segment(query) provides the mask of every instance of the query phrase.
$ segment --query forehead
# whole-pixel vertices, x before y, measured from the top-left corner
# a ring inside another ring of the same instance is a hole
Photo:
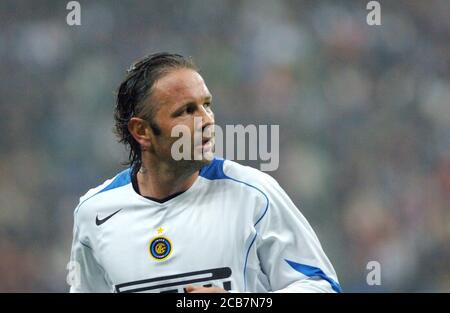
[[[211,96],[201,75],[195,71],[190,69],[176,69],[171,71],[158,80],[153,87],[153,96],[159,103],[170,104],[183,104],[189,101],[203,101],[205,97]]]

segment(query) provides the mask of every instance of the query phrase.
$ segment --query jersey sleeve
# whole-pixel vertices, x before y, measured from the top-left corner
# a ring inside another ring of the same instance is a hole
[[[106,292],[112,292],[112,287],[107,282],[104,271],[96,259],[92,248],[85,238],[85,231],[79,223],[80,218],[77,215],[77,210],[75,210],[74,217],[74,222],[73,241],[71,251],[70,262],[68,267],[69,271],[68,282],[71,285],[70,290],[71,293]]]
[[[269,280],[272,291],[277,292],[341,292],[341,288],[338,282],[337,276],[329,260],[325,254],[317,237],[310,225],[286,193],[273,178],[269,177],[264,192],[267,196],[268,206],[267,210],[259,222],[261,224],[258,231],[259,235],[257,242],[257,253],[263,271]]]

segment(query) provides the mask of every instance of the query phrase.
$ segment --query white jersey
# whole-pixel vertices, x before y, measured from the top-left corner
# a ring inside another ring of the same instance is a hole
[[[186,285],[218,286],[230,291],[245,292],[341,292],[336,274],[330,262],[324,253],[317,237],[307,221],[277,182],[268,175],[250,167],[243,166],[229,160],[215,159],[212,163],[202,168],[194,184],[186,191],[163,203],[150,200],[135,191],[131,182],[131,170],[127,169],[80,198],[80,202],[74,213],[74,236],[71,261],[77,262],[78,280],[71,287],[71,292],[183,292]]]

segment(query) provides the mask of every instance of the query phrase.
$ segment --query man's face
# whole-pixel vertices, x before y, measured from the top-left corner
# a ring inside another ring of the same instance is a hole
[[[180,139],[177,137],[171,137],[173,127],[183,127],[190,130],[190,142],[191,152],[190,160],[186,161],[178,161],[187,164],[202,164],[209,163],[207,155],[212,155],[213,144],[214,142],[211,132],[204,132],[205,136],[200,137],[203,130],[212,128],[214,124],[214,115],[211,109],[211,105],[212,97],[202,77],[196,71],[189,69],[176,69],[171,71],[158,80],[153,87],[152,100],[157,106],[154,122],[158,125],[161,131],[160,135],[153,137],[153,145],[152,150],[157,157],[166,160],[174,160],[171,151],[173,143]],[[201,156],[201,160],[195,160],[195,154],[197,159]],[[194,136],[198,136],[198,140],[194,140]]]

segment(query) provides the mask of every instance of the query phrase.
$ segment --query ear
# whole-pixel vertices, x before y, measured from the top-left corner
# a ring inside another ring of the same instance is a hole
[[[151,137],[152,139],[150,125],[149,127],[148,122],[140,118],[136,117],[132,117],[128,123],[128,129],[129,131],[133,137],[139,144],[142,148],[142,150],[150,150],[148,149],[152,146]]]

